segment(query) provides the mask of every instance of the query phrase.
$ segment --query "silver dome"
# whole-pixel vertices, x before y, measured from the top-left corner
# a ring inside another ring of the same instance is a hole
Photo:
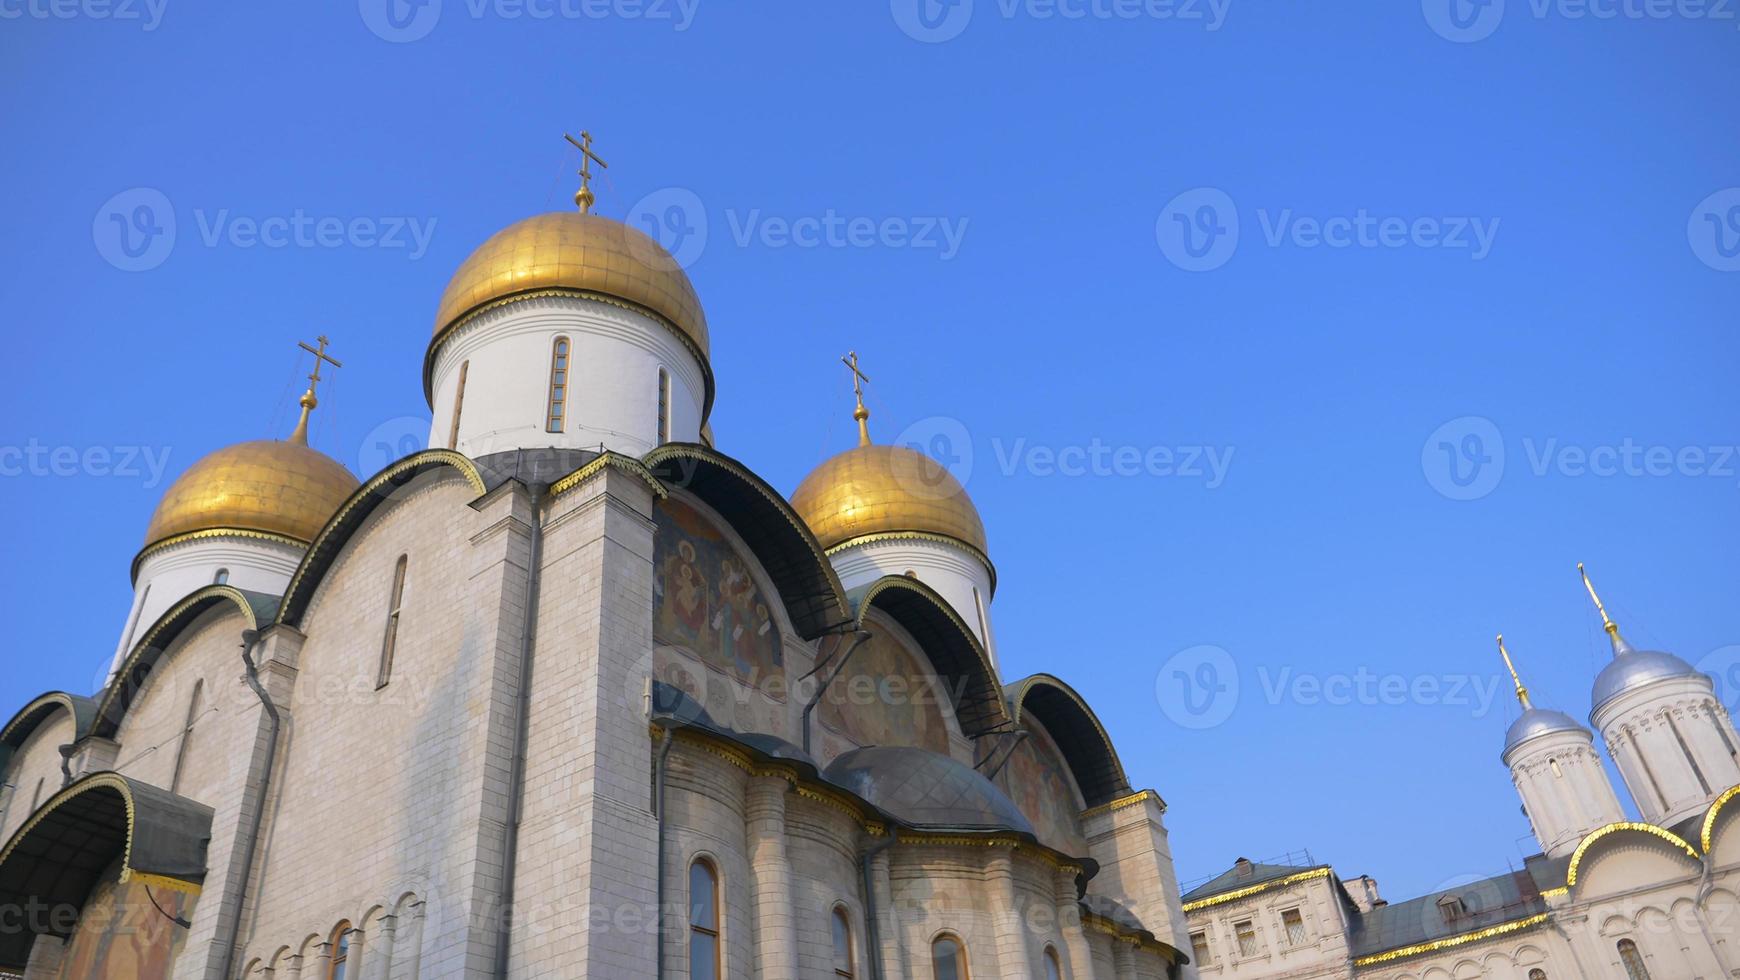
[[[1693,667],[1675,655],[1658,651],[1637,651],[1616,637],[1614,644],[1616,651],[1615,658],[1601,671],[1596,680],[1592,697],[1592,712],[1597,711],[1606,703],[1624,693],[1658,680],[1675,677],[1701,676]]]
[[[1531,707],[1523,712],[1519,718],[1510,726],[1505,739],[1504,755],[1508,756],[1511,751],[1524,742],[1540,736],[1561,732],[1579,732],[1592,740],[1592,733],[1569,716],[1559,711]]]

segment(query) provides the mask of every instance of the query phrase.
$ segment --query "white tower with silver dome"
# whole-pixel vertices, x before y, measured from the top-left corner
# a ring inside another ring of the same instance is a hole
[[[1666,827],[1704,812],[1717,796],[1740,783],[1740,739],[1727,712],[1715,695],[1713,681],[1680,658],[1665,652],[1636,650],[1625,640],[1607,612],[1580,564],[1579,571],[1609,636],[1615,658],[1597,677],[1592,697],[1591,721],[1602,735],[1640,812],[1649,822]]]
[[[1623,811],[1593,743],[1593,733],[1562,712],[1534,707],[1500,635],[1498,641],[1499,649],[1515,685],[1516,695],[1524,711],[1508,730],[1502,759],[1510,770],[1526,814],[1544,854],[1555,858],[1570,855],[1589,832],[1624,819]]]

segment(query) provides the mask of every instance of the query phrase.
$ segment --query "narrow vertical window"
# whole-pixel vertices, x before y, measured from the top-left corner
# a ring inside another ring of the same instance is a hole
[[[396,640],[401,614],[402,602],[408,559],[408,555],[400,555],[395,567],[377,676],[377,690],[386,686],[390,682],[396,648]]]
[[[851,927],[847,912],[842,906],[835,906],[832,915],[832,930],[834,961],[834,972],[836,977],[847,978],[855,978],[855,972],[851,936]]]
[[[1235,932],[1239,950],[1241,956],[1248,957],[1257,955],[1259,950],[1258,943],[1253,920],[1242,920],[1234,924]]]
[[[144,608],[148,600],[152,585],[148,583],[140,597],[137,605],[134,609],[127,627],[126,638],[123,648],[123,657],[131,653],[135,631]]]
[[[1288,944],[1295,947],[1304,945],[1307,939],[1306,930],[1300,909],[1289,909],[1282,912],[1281,917]]]
[[[1556,758],[1549,758],[1549,764],[1555,778],[1563,778],[1563,772],[1561,766]]]
[[[1617,949],[1629,980],[1649,980],[1650,974],[1644,963],[1642,955],[1633,941],[1628,939],[1619,941]]]
[[[660,445],[671,441],[672,437],[670,404],[671,400],[671,392],[670,379],[667,371],[662,368],[658,370],[657,383],[657,440]]]
[[[1062,980],[1062,971],[1059,955],[1055,947],[1048,945],[1044,953],[1044,964],[1046,980]]]
[[[453,407],[447,448],[456,450],[459,429],[465,396],[469,365],[469,360],[462,362],[460,367]]]
[[[565,337],[558,337],[553,344],[548,404],[546,432],[559,433],[564,431],[570,366],[570,340]]]
[[[351,924],[343,921],[334,931],[332,956],[328,974],[328,980],[346,980],[349,956]]]
[[[1197,965],[1202,966],[1212,964],[1212,952],[1208,936],[1206,931],[1198,931],[1190,934],[1194,959]]]
[[[214,575],[213,584],[218,585],[224,585],[228,583],[230,575],[229,569],[220,567]]]
[[[34,813],[39,806],[45,784],[45,778],[39,778],[32,796],[31,811]]]
[[[721,974],[718,889],[717,876],[713,866],[704,858],[691,864],[689,875],[690,895],[690,977],[694,980],[718,980]]]
[[[933,941],[932,948],[933,970],[935,980],[970,980],[966,953],[958,938],[946,934]]]
[[[203,678],[196,681],[190,699],[183,730],[177,751],[169,791],[176,794],[180,791],[190,744],[196,722],[202,708],[203,694]]]
[[[975,585],[972,590],[973,598],[978,621],[982,645],[989,647],[990,642],[990,635],[986,610],[981,594]]]

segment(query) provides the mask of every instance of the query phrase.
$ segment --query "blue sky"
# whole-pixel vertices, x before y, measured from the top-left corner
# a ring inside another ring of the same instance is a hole
[[[1402,898],[1464,875],[1501,872],[1531,849],[1498,749],[1514,710],[1491,637],[1503,629],[1539,701],[1582,717],[1607,648],[1573,567],[1585,560],[1632,639],[1723,671],[1730,705],[1740,688],[1735,552],[1740,479],[1735,311],[1740,294],[1740,105],[1731,97],[1740,33],[1733,15],[1577,16],[1578,7],[1525,0],[1451,17],[1444,2],[1116,4],[984,1],[918,16],[915,0],[839,4],[449,1],[391,20],[375,0],[331,5],[0,0],[7,220],[0,233],[8,381],[0,390],[0,502],[11,517],[0,608],[14,635],[0,675],[0,703],[92,684],[111,654],[129,602],[128,566],[164,482],[217,446],[289,432],[302,374],[294,342],[327,332],[345,366],[322,400],[314,444],[363,473],[426,426],[420,363],[445,277],[487,235],[521,216],[569,205],[575,164],[561,132],[588,127],[611,168],[597,186],[603,214],[670,219],[712,323],[719,444],[785,490],[852,438],[845,350],[863,354],[876,435],[946,452],[983,513],[1001,580],[993,611],[1006,678],[1051,670],[1080,688],[1110,728],[1134,781],[1162,792],[1181,878],[1301,848]],[[151,202],[155,241],[117,231]]]

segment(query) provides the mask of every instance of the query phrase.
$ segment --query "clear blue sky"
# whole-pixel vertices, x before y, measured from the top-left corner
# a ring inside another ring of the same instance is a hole
[[[574,163],[561,131],[589,127],[611,169],[597,187],[604,214],[688,201],[709,232],[690,269],[713,326],[719,444],[785,490],[852,438],[843,351],[863,352],[879,437],[949,438],[987,525],[1002,581],[993,611],[1006,678],[1052,670],[1080,688],[1112,731],[1134,782],[1162,792],[1181,878],[1300,847],[1401,897],[1519,860],[1528,830],[1497,752],[1516,705],[1504,689],[1486,712],[1456,678],[1499,683],[1493,633],[1504,630],[1540,701],[1582,717],[1606,647],[1573,568],[1585,560],[1634,640],[1723,666],[1740,659],[1736,579],[1740,462],[1720,453],[1737,442],[1740,276],[1724,253],[1739,236],[1740,132],[1735,21],[1586,19],[1512,0],[1502,19],[1461,27],[1415,2],[1310,4],[1234,0],[1222,20],[1061,18],[991,0],[929,32],[888,5],[721,2],[647,10],[623,0],[609,17],[532,18],[515,5],[455,0],[401,28],[364,4],[239,4],[178,1],[116,21],[88,3],[65,20],[3,0],[0,69],[6,92],[1,295],[8,367],[0,395],[0,447],[145,447],[168,456],[166,479],[222,444],[288,433],[301,374],[294,343],[325,331],[345,365],[318,415],[316,446],[369,473],[386,458],[371,445],[423,427],[420,365],[440,290],[457,263],[489,233],[526,214],[568,206]],[[80,461],[68,477],[9,455],[0,493],[9,523],[0,608],[12,633],[0,675],[2,715],[43,689],[87,689],[112,652],[130,597],[127,570],[162,484]],[[1044,452],[1097,446],[1232,452],[1223,480],[1158,471],[1053,473]],[[430,226],[427,247],[378,248],[366,234],[275,248],[250,241],[246,222],[297,216]],[[1193,730],[1168,660],[1201,644],[1225,650],[1240,684],[1219,725]],[[173,249],[128,272],[112,216],[134,217],[141,187],[161,192],[177,223]],[[1308,686],[1363,672],[1444,690],[1329,704]],[[869,246],[788,244],[782,221],[873,218]],[[1630,474],[1587,475],[1573,453],[1628,442],[1639,450]],[[1364,216],[1370,244],[1326,248],[1312,232]],[[1648,475],[1644,447],[1676,454],[1663,475]],[[1230,224],[1239,240],[1177,237]]]

